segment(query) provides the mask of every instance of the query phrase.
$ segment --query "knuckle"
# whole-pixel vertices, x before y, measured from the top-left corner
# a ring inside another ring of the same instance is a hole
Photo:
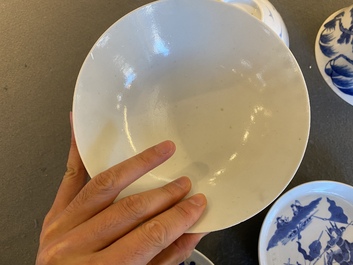
[[[67,163],[66,171],[64,177],[67,178],[73,178],[78,175],[78,174],[80,170],[81,169],[76,168],[72,163]]]
[[[53,221],[56,216],[56,214],[51,210],[50,210],[45,217],[42,224],[43,229],[50,225]]]
[[[117,193],[116,188],[119,184],[117,179],[118,177],[112,172],[108,170],[101,173],[89,181],[88,184],[83,187],[78,194],[64,210],[65,214],[71,215],[76,212],[78,208],[82,207],[86,203],[97,197],[97,195],[103,194],[104,196],[108,195],[109,196],[113,194]]]
[[[91,192],[87,189],[83,188],[80,192],[71,202],[68,206],[64,209],[63,214],[69,216],[74,214],[77,210],[78,209],[82,207],[86,201],[90,198]]]
[[[95,177],[91,180],[91,184],[94,188],[94,189],[105,192],[108,192],[112,190],[116,187],[117,183],[118,176],[111,171],[109,170],[101,173]]]
[[[175,205],[174,207],[177,212],[181,217],[184,220],[190,219],[192,216],[192,215],[191,211],[186,208],[184,207],[186,206],[182,206],[179,204]]]
[[[148,168],[152,163],[153,161],[153,157],[151,156],[146,155],[142,153],[138,155],[135,158],[136,162],[138,163],[140,167],[144,168]]]
[[[164,249],[166,246],[168,242],[168,232],[169,234],[167,227],[161,222],[157,220],[153,220],[149,222],[142,225],[142,236],[143,242],[147,243],[146,244],[146,247],[150,247],[160,249]]]
[[[55,264],[50,256],[46,254],[46,250],[44,250],[40,253],[38,253],[36,260],[36,265],[50,265]]]
[[[76,166],[69,163],[67,165],[66,171],[64,175],[64,179],[71,180],[73,179],[74,180],[79,176],[86,175],[85,170],[84,168],[80,168]]]
[[[122,213],[127,216],[131,219],[133,219],[137,220],[144,216],[148,207],[148,202],[146,198],[142,195],[138,194],[136,194],[127,197],[118,202],[120,206]]]
[[[160,188],[160,189],[163,193],[168,199],[175,199],[178,195],[178,193],[172,185],[167,185]]]
[[[68,164],[66,170],[65,175],[64,173],[64,178],[68,179],[72,179],[73,178],[77,175],[77,171],[72,165]]]
[[[65,256],[64,251],[65,253],[65,250],[62,246],[62,244],[51,244],[46,247],[39,252],[37,258],[37,265],[52,265],[61,264]]]
[[[44,227],[43,225],[43,230],[41,232],[40,236],[40,240],[41,244],[45,244],[46,242],[50,242],[56,236],[58,228],[56,223],[54,222],[49,224],[48,224]]]

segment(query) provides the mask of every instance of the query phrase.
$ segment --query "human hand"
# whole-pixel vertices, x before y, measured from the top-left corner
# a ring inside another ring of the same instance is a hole
[[[119,193],[130,184],[146,173],[164,162],[175,153],[175,144],[170,141],[163,142],[101,173],[86,183],[87,174],[78,152],[73,133],[67,165],[67,169],[53,204],[44,221],[40,239],[40,244],[37,256],[36,265],[56,265],[91,264],[108,265],[117,264],[122,265],[129,264],[134,265],[151,264],[178,264],[185,260],[190,254],[204,234],[189,234],[185,233],[201,216],[206,206],[206,199],[204,195],[198,194],[182,201],[191,188],[191,181],[186,177],[180,178],[162,187],[127,197],[113,203]]]

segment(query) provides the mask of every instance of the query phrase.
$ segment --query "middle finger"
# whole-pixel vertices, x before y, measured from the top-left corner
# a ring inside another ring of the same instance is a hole
[[[101,250],[115,241],[145,221],[165,210],[171,207],[187,195],[191,188],[191,183],[188,177],[182,177],[178,179],[160,188],[159,188],[123,198],[86,222],[74,229],[71,234],[73,238],[70,239],[70,242],[76,242],[76,249],[79,248],[86,252],[93,252]]]

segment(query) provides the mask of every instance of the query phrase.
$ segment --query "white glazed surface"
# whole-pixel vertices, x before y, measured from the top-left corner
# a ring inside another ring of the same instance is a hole
[[[286,187],[294,175],[302,159],[307,144],[310,122],[310,107],[305,82],[298,64],[285,44],[265,25],[246,13],[236,8],[229,8],[228,4],[205,0],[167,0],[152,3],[136,10],[121,19],[105,32],[90,51],[80,71],[75,90],[73,109],[74,128],[79,150],[88,172],[92,176],[165,139],[171,139],[176,143],[177,151],[169,161],[141,178],[123,192],[120,197],[160,186],[182,175],[188,175],[194,184],[190,194],[201,192],[208,197],[208,206],[202,218],[191,228],[190,232],[203,232],[223,229],[248,219],[269,205]]]
[[[313,181],[299,186],[289,191],[278,199],[268,213],[263,223],[260,234],[259,243],[259,261],[261,265],[305,264],[327,265],[330,264],[349,264],[344,262],[336,263],[328,260],[334,259],[343,255],[344,259],[352,257],[352,250],[349,246],[353,244],[353,196],[352,198],[353,187],[345,184],[331,181]]]
[[[280,14],[271,3],[267,0],[220,0],[233,5],[237,7],[242,9],[255,17],[264,23],[268,26],[283,40],[285,44],[289,47],[289,37],[287,29],[285,24]]]
[[[192,254],[187,260],[180,264],[181,265],[214,265],[207,257],[197,250],[195,249],[192,253]]]
[[[353,22],[351,14],[351,10],[353,10],[353,5],[340,10],[328,17],[319,30],[315,44],[315,51],[316,61],[321,74],[328,85],[338,96],[351,105],[353,105],[353,29],[352,31]],[[341,41],[345,31],[347,33],[344,42]]]

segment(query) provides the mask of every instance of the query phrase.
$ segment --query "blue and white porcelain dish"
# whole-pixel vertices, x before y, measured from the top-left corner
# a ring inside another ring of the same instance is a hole
[[[186,260],[180,264],[178,265],[214,265],[207,257],[197,250],[195,249],[190,257]]]
[[[353,5],[342,9],[333,14],[324,22],[319,31],[316,39],[315,48],[315,54],[318,67],[324,79],[334,92],[349,104],[353,105]]]
[[[259,261],[261,265],[315,265],[330,265],[337,264],[346,265],[353,264],[353,187],[345,184],[331,181],[313,181],[294,188],[279,198],[277,202],[272,206],[265,219],[261,229],[259,243]]]

